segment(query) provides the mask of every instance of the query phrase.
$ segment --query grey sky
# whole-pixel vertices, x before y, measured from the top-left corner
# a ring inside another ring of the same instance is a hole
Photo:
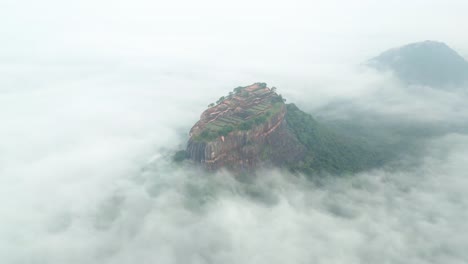
[[[352,59],[355,63],[362,58],[372,56],[385,49],[405,43],[429,39],[444,41],[466,55],[468,40],[461,34],[464,25],[468,24],[466,13],[468,2],[461,0],[447,0],[378,1],[372,0],[348,1],[246,1],[213,1],[209,0],[195,1],[91,1],[87,0],[71,2],[57,1],[15,1],[5,0],[0,4],[2,56],[28,58],[32,56],[42,58],[109,57],[113,58],[151,56],[175,58],[208,62],[222,60],[221,66],[230,64],[233,60],[239,63],[253,60],[265,63],[283,63],[290,64],[328,60]]]

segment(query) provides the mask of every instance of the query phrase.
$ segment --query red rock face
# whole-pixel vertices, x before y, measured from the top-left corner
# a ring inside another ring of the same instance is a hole
[[[224,101],[217,106],[207,110],[202,114],[200,119],[191,130],[187,150],[189,158],[209,169],[225,168],[237,171],[251,170],[262,164],[280,165],[289,161],[299,159],[304,151],[295,137],[289,132],[285,119],[286,107],[283,102],[272,104],[272,97],[278,96],[268,88],[252,85],[244,88],[249,90],[249,94],[240,99],[231,98]],[[253,125],[250,129],[246,130],[237,129],[225,135],[218,136],[209,140],[196,140],[203,130],[210,128],[216,129],[218,125],[235,126],[242,122],[255,119],[263,115],[265,120],[261,123]],[[270,111],[273,106],[275,111]]]

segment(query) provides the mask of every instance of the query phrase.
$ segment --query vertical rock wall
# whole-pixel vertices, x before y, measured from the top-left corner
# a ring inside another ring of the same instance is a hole
[[[304,150],[297,140],[288,129],[285,119],[286,109],[284,105],[281,110],[276,114],[270,117],[265,123],[255,126],[249,130],[243,131],[234,131],[225,136],[221,136],[212,141],[204,142],[195,140],[191,137],[188,143],[187,150],[188,157],[196,163],[200,163],[208,169],[217,169],[223,167],[234,170],[251,170],[263,163],[270,163],[274,165],[279,165],[300,159]]]

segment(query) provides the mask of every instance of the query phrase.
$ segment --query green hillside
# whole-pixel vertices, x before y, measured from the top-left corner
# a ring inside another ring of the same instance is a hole
[[[308,174],[318,172],[326,171],[332,173],[339,173],[354,172],[378,166],[383,164],[385,160],[383,154],[371,147],[369,143],[364,140],[360,140],[339,134],[318,122],[310,115],[302,111],[293,104],[288,104],[286,119],[289,128],[306,148],[307,152],[303,160],[292,164],[287,164],[291,170],[303,172]]]

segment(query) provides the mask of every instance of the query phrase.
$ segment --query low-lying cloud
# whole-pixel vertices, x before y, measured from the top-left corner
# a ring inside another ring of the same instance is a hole
[[[137,260],[143,263],[329,263],[462,263],[468,260],[465,248],[468,242],[465,236],[467,212],[466,177],[468,150],[468,137],[462,134],[443,134],[428,141],[419,165],[410,168],[396,165],[345,177],[333,176],[309,179],[277,170],[261,171],[255,178],[239,180],[225,172],[208,174],[189,165],[177,166],[170,162],[170,155],[176,150],[184,147],[188,130],[208,104],[237,85],[247,75],[225,72],[212,80],[202,68],[195,73],[127,65],[100,73],[86,67],[68,71],[63,77],[50,77],[41,84],[45,69],[27,73],[39,86],[3,90],[1,99],[0,199],[2,203],[0,210],[0,258],[6,263],[132,263]],[[424,120],[426,114],[412,109],[414,103],[400,85],[393,86],[397,92],[390,92],[392,82],[383,82],[389,76],[350,75],[354,86],[362,90],[339,93],[338,89],[308,110],[313,111],[339,97],[353,102],[353,109],[366,108],[373,97],[371,111],[390,116],[391,108]],[[430,90],[424,96],[435,100],[418,100],[423,109],[450,109],[461,100],[454,94]],[[296,93],[305,95],[298,105],[307,109],[307,96],[319,95],[322,90],[291,84],[292,90],[277,86],[294,102]],[[375,96],[374,82],[387,84],[386,89],[396,100]],[[445,111],[442,116],[449,118],[462,118],[451,111]],[[337,87],[317,76],[313,80],[331,87]],[[26,76],[18,71],[9,76]]]
[[[389,263],[464,263],[468,258],[465,251],[466,239],[466,177],[468,150],[468,138],[461,134],[448,134],[430,140],[419,166],[402,169],[397,166],[341,177],[333,176],[309,179],[277,170],[261,171],[255,178],[239,180],[226,172],[207,174],[189,165],[176,166],[169,161],[172,151],[184,147],[187,131],[208,102],[229,89],[213,82],[183,77],[176,73],[155,75],[142,70],[138,76],[124,75],[119,71],[84,79],[74,73],[68,81],[56,80],[56,86],[4,91],[2,98],[3,111],[0,197],[2,201],[0,233],[1,258],[6,263],[131,263],[137,260],[144,263],[310,263],[373,263],[384,260]],[[151,82],[138,83],[140,77],[151,78]],[[360,99],[374,92],[363,89]],[[432,101],[427,101],[425,108],[434,107]],[[353,95],[343,93],[343,97],[352,99]]]
[[[466,238],[467,199],[465,187],[468,183],[464,173],[467,169],[468,141],[467,136],[452,134],[430,143],[431,149],[421,167],[406,171],[375,170],[343,178],[333,176],[311,180],[275,170],[263,171],[247,182],[238,180],[227,173],[205,174],[190,167],[175,167],[163,157],[155,159],[141,171],[103,181],[103,174],[66,184],[63,178],[36,185],[48,189],[37,190],[31,189],[29,194],[23,193],[25,185],[33,180],[23,182],[23,188],[1,199],[7,199],[2,226],[2,259],[9,263],[131,263],[137,260],[143,263],[282,263],[286,262],[301,263],[374,263],[383,260],[388,263],[464,263],[468,258],[465,250]],[[98,184],[100,189],[89,189]]]
[[[369,12],[362,14],[362,5],[333,1],[311,4],[303,0],[289,4],[243,1],[224,6],[206,1],[189,4],[182,10],[175,4],[160,5],[144,0],[135,3],[117,2],[96,4],[85,0],[67,7],[56,1],[20,4],[11,1],[2,5],[1,10],[4,49],[0,51],[0,229],[0,263],[185,263],[466,263],[468,197],[466,172],[468,168],[468,129],[444,130],[427,139],[417,157],[420,162],[411,166],[398,166],[415,157],[403,157],[398,162],[384,168],[341,177],[330,175],[310,179],[279,170],[264,170],[249,178],[237,179],[224,170],[210,175],[189,164],[175,165],[169,160],[174,151],[185,147],[188,131],[207,105],[238,86],[260,81],[276,87],[290,102],[326,121],[355,119],[412,123],[461,127],[468,116],[466,93],[442,91],[428,87],[406,87],[389,74],[381,74],[355,66],[387,48],[429,38],[445,41],[466,54],[466,39],[447,22],[465,19],[466,1],[431,1],[432,11],[420,14],[422,1],[377,3],[366,1]],[[395,22],[394,12],[403,12],[402,19]],[[24,6],[34,7],[34,11],[24,10]]]

